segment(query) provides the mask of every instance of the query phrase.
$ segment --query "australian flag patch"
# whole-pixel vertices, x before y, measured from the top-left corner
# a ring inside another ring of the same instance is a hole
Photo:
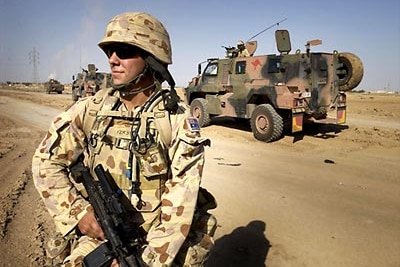
[[[200,131],[200,127],[198,119],[194,117],[187,117],[187,119],[186,120],[189,127],[192,132],[196,132]]]

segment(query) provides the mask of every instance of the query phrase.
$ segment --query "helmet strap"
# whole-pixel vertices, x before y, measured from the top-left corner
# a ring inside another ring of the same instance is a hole
[[[166,110],[174,114],[177,111],[178,107],[179,98],[175,90],[175,82],[171,74],[168,70],[166,66],[161,63],[157,60],[151,55],[147,55],[145,60],[150,68],[154,73],[155,78],[161,83],[165,80],[170,85],[170,89],[161,91]]]
[[[135,85],[139,83],[141,79],[145,74],[148,70],[148,67],[146,63],[144,70],[130,81],[125,83],[119,84],[117,85],[112,82],[112,87],[117,90],[119,90],[128,89],[130,86]],[[136,92],[135,90],[134,92]]]
[[[123,97],[135,94],[139,94],[137,93],[143,92],[155,86],[155,82],[152,83],[148,86],[147,87],[136,90],[129,91],[125,92],[127,91],[120,91],[120,95]]]

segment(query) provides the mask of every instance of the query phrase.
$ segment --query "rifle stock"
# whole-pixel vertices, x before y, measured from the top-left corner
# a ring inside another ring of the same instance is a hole
[[[86,256],[83,260],[83,265],[86,267],[110,266],[113,259],[117,259],[120,267],[136,267],[145,266],[141,259],[140,247],[144,244],[143,236],[144,236],[138,223],[133,221],[134,213],[138,213],[131,204],[122,191],[116,184],[114,180],[108,172],[106,172],[101,164],[97,165],[94,170],[99,181],[95,181],[90,173],[89,169],[81,163],[71,168],[72,175],[77,182],[82,182],[86,190],[89,197],[89,201],[93,208],[97,219],[104,232],[107,241]]]

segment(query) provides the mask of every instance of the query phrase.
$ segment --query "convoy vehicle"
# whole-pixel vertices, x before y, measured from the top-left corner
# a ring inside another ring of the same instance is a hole
[[[288,129],[291,133],[302,131],[304,123],[308,121],[343,124],[346,120],[346,92],[355,88],[361,82],[363,75],[363,65],[359,57],[351,53],[334,51],[330,53],[324,52],[311,52],[311,46],[322,44],[322,40],[312,40],[305,43],[306,51],[301,53],[300,48],[291,54],[291,44],[288,30],[278,30],[274,33],[279,54],[259,55],[254,55],[257,47],[257,41],[249,41],[244,44],[249,56],[241,56],[237,48],[231,47],[226,47],[226,58],[210,58],[198,65],[198,73],[184,89],[185,101],[189,104],[192,115],[198,118],[201,126],[205,127],[211,123],[213,118],[217,116],[227,116],[235,118],[244,118],[250,120],[250,126],[255,138],[261,141],[270,142],[277,140],[283,135],[284,129]],[[201,70],[205,63],[204,71]]]
[[[109,86],[110,86],[111,76],[109,73],[103,72],[98,72],[94,64],[88,64],[88,70],[82,68],[82,72],[72,76],[73,81],[72,86],[72,100],[76,102],[79,98],[88,96],[93,95],[98,91]]]
[[[72,99],[73,101],[77,101],[80,97],[81,98],[84,93],[84,80],[86,75],[86,71],[85,73],[83,69],[82,72],[72,76],[72,80],[73,80],[71,88],[72,90]]]
[[[59,82],[58,80],[54,79],[49,79],[49,81],[45,83],[46,93],[49,94],[54,92],[61,95],[64,90],[64,85]]]

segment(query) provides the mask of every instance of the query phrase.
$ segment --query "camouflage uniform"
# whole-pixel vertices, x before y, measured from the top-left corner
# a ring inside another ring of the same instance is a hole
[[[213,244],[212,236],[215,229],[215,220],[199,204],[199,191],[204,162],[204,146],[209,144],[209,139],[201,137],[197,122],[189,117],[189,108],[180,102],[178,110],[172,114],[165,110],[163,100],[147,111],[139,107],[133,110],[127,110],[125,106],[120,104],[120,91],[110,88],[99,92],[94,96],[77,101],[74,105],[54,119],[47,134],[35,152],[32,163],[32,167],[34,183],[55,223],[58,230],[64,236],[73,233],[79,221],[87,212],[90,205],[83,193],[82,185],[74,182],[69,176],[69,167],[75,163],[81,155],[85,155],[85,163],[91,170],[100,163],[109,171],[118,185],[131,200],[132,204],[140,211],[144,219],[143,228],[147,230],[146,240],[148,244],[143,247],[142,260],[150,266],[171,266],[182,265],[184,261],[186,266],[201,266]],[[97,240],[84,236],[74,243],[72,254],[64,260],[65,266],[80,266],[82,258],[100,244]],[[142,151],[134,146],[139,137],[146,137],[153,141]],[[134,181],[140,181],[140,191],[131,192]],[[128,166],[132,166],[133,180],[127,179]],[[127,13],[126,19],[137,18],[138,13]],[[158,83],[156,92],[162,89]],[[168,61],[168,57],[162,60]]]
[[[87,211],[89,204],[68,176],[68,167],[72,165],[82,153],[91,154],[90,150],[101,148],[93,158],[93,162],[88,162],[91,167],[101,164],[108,169],[118,184],[127,195],[131,185],[129,180],[125,176],[129,151],[120,145],[125,141],[130,139],[131,123],[125,118],[135,118],[138,111],[129,112],[122,104],[116,113],[104,135],[108,142],[100,143],[95,147],[87,143],[92,139],[84,131],[85,120],[88,116],[90,103],[94,103],[99,100],[96,96],[78,102],[65,112],[55,118],[46,136],[40,144],[35,153],[32,164],[34,183],[55,222],[58,230],[64,235],[70,233]],[[148,245],[143,254],[143,259],[148,263],[157,263],[169,264],[174,258],[189,232],[195,209],[204,161],[204,145],[208,140],[202,137],[188,125],[187,107],[181,106],[178,113],[170,116],[172,137],[170,146],[164,148],[166,153],[157,155],[166,159],[161,160],[153,156],[147,171],[142,171],[140,176],[143,204],[140,210],[145,220],[144,227],[150,229],[147,236]],[[105,113],[111,109],[118,96],[107,98],[100,112]],[[150,123],[150,129],[154,134],[158,145],[163,146],[159,132],[155,127],[154,118]],[[130,198],[135,202],[135,195]]]

